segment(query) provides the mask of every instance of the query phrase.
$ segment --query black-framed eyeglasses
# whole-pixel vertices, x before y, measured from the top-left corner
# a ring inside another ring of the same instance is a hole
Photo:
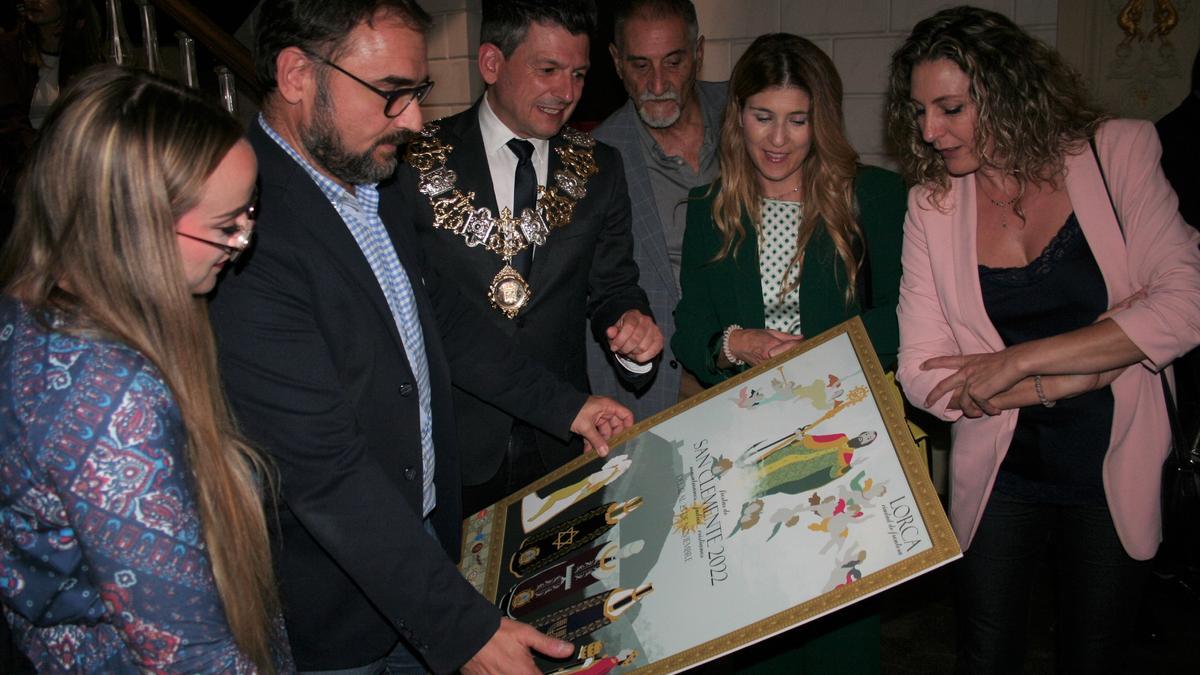
[[[310,57],[319,62],[335,69],[376,94],[385,99],[385,116],[389,118],[395,118],[401,115],[413,101],[420,103],[425,99],[435,84],[433,80],[428,79],[421,83],[411,87],[402,87],[388,91],[380,89],[354,75],[348,71],[322,56],[309,53]]]

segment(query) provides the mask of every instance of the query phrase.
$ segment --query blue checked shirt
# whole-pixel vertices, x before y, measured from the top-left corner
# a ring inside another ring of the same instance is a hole
[[[261,127],[283,150],[307,172],[340,215],[365,257],[384,294],[402,340],[409,364],[416,377],[419,401],[423,480],[423,517],[428,515],[437,504],[433,482],[435,462],[432,432],[431,398],[428,365],[421,328],[412,287],[378,212],[379,198],[376,184],[354,185],[355,191],[351,193],[312,167],[259,114],[258,121]]]

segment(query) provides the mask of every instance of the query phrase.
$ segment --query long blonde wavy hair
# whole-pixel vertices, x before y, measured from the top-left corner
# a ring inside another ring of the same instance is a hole
[[[845,136],[841,80],[831,59],[811,41],[790,33],[765,34],[754,41],[734,66],[729,86],[730,93],[723,117],[719,148],[721,175],[713,205],[713,220],[723,242],[714,260],[721,260],[733,254],[746,235],[743,224],[744,214],[758,233],[762,193],[757,178],[758,172],[745,145],[740,117],[748,98],[767,89],[777,87],[796,87],[807,93],[811,101],[808,122],[812,130],[811,148],[800,169],[803,199],[801,224],[797,233],[797,253],[789,265],[782,294],[798,286],[806,246],[819,226],[825,229],[832,240],[847,273],[846,302],[852,302],[865,249],[854,203],[854,185],[858,155]]]
[[[47,119],[19,189],[15,227],[0,260],[0,280],[6,293],[23,301],[40,317],[58,316],[65,321],[56,330],[99,332],[140,352],[158,369],[175,399],[187,434],[186,460],[194,478],[197,506],[218,593],[236,643],[262,671],[273,672],[271,643],[282,639],[274,627],[279,608],[259,480],[273,486],[269,468],[239,435],[222,390],[205,300],[191,295],[174,233],[178,218],[197,204],[205,181],[241,136],[240,125],[223,110],[176,85],[140,71],[103,67],[88,71],[64,92]]]
[[[912,70],[921,63],[945,58],[959,67],[969,79],[968,95],[979,113],[973,147],[982,164],[1019,177],[1021,183],[1045,183],[1063,172],[1065,156],[1079,150],[1108,116],[1092,104],[1082,77],[1064,61],[1057,52],[997,12],[965,6],[941,11],[919,22],[891,58],[887,112],[889,135],[909,183],[927,186],[936,205],[948,191],[951,183],[943,157],[924,140],[911,96]]]

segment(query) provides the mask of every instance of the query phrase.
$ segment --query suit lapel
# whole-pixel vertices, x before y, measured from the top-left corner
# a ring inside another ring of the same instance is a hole
[[[403,350],[403,344],[392,314],[378,280],[353,236],[339,214],[307,173],[272,139],[255,123],[250,130],[249,137],[260,163],[260,175],[265,184],[275,187],[279,192],[279,197],[292,212],[309,216],[298,220],[295,224],[310,230],[314,238],[325,246],[324,254],[354,282],[368,299],[398,346]]]
[[[954,178],[950,197],[957,201],[947,217],[937,219],[949,230],[948,235],[950,247],[947,258],[954,262],[951,275],[955,283],[959,311],[964,316],[964,325],[976,333],[976,338],[997,352],[1005,347],[1004,343],[991,321],[984,306],[980,281],[977,245],[977,209],[974,177]],[[940,239],[938,232],[926,231],[927,241],[934,242]],[[930,258],[937,260],[932,242],[930,248]]]
[[[1082,151],[1066,158],[1066,175],[1065,182],[1069,197],[1083,233],[1096,259],[1106,285],[1110,306],[1130,295],[1133,291],[1126,253],[1126,245],[1104,186],[1103,179],[1090,148],[1085,146]],[[1099,136],[1097,142],[1099,148],[1100,142]]]
[[[395,198],[396,193],[393,189],[380,192],[380,213],[398,259],[410,282],[424,339],[426,358],[432,378],[438,365],[444,361],[444,356],[441,351],[441,340],[435,338],[439,333],[436,323],[435,314],[427,293],[424,290],[423,270],[417,255],[419,243],[408,221],[407,211],[402,200]],[[397,330],[392,331],[403,346]],[[394,320],[389,324],[395,329]]]
[[[736,305],[739,309],[742,324],[746,326],[765,326],[765,311],[762,290],[761,275],[759,269],[757,234],[747,215],[743,213],[742,222],[746,234],[736,258],[732,260],[737,276],[733,285]]]
[[[664,229],[655,199],[651,193],[649,175],[644,162],[638,134],[636,112],[630,99],[618,112],[617,124],[614,128],[614,144],[626,159],[626,179],[633,208],[642,212],[634,218],[635,224],[640,219],[649,226],[634,234],[650,253],[642,258],[650,262],[663,288],[676,289],[676,283],[667,248]]]
[[[447,129],[449,136],[446,141],[454,147],[447,160],[447,166],[456,172],[459,178],[459,185],[472,186],[469,192],[474,192],[474,196],[471,200],[475,207],[485,207],[498,214],[497,201],[492,183],[490,169],[478,121],[478,113],[479,101],[472,108],[454,117]]]
[[[547,237],[546,244],[536,248],[533,258],[528,281],[532,284],[535,278],[546,278],[548,273],[545,269],[547,265],[552,265],[556,258],[553,254],[557,236],[561,237],[563,233],[552,231]],[[567,141],[559,134],[550,139],[548,150],[548,158],[546,180],[546,188],[554,185],[554,176],[557,171],[563,170],[564,165],[557,149]],[[576,225],[585,215],[577,204],[570,223],[565,226],[567,230]]]
[[[454,147],[447,159],[447,167],[455,172],[458,178],[457,185],[468,195],[473,209],[486,208],[493,214],[498,215],[498,208],[488,160],[478,121],[480,99],[473,107],[448,119],[441,136],[442,140]],[[488,289],[494,277],[503,265],[503,258],[480,247],[467,252],[468,258],[478,262],[467,269],[454,271],[455,276],[467,275],[475,278],[475,284],[481,289]],[[450,247],[467,246],[459,236],[438,236],[442,245]],[[420,199],[428,205],[429,201],[422,195]],[[438,264],[438,260],[430,260],[430,264]]]

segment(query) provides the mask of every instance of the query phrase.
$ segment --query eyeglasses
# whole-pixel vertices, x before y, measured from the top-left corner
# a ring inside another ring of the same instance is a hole
[[[233,245],[224,244],[176,230],[176,234],[195,241],[207,244],[224,252],[229,256],[229,263],[235,262],[248,247],[251,241],[253,230],[252,225],[245,228],[239,227],[235,233],[230,235],[233,240]],[[231,215],[235,218],[244,213],[251,222],[256,221],[259,211],[259,194],[257,187],[250,202],[240,211]]]
[[[386,100],[384,113],[387,118],[395,118],[399,116],[415,101],[419,103],[425,99],[435,84],[432,80],[427,80],[415,86],[398,88],[388,91],[382,90],[363,80],[324,57],[309,52],[311,58],[340,72]]]
[[[235,262],[249,246],[252,236],[253,231],[250,229],[240,229],[233,237],[234,243],[232,246],[196,236],[180,231],[176,231],[177,235],[199,242],[207,244],[224,252],[230,257],[228,259],[230,263]]]

